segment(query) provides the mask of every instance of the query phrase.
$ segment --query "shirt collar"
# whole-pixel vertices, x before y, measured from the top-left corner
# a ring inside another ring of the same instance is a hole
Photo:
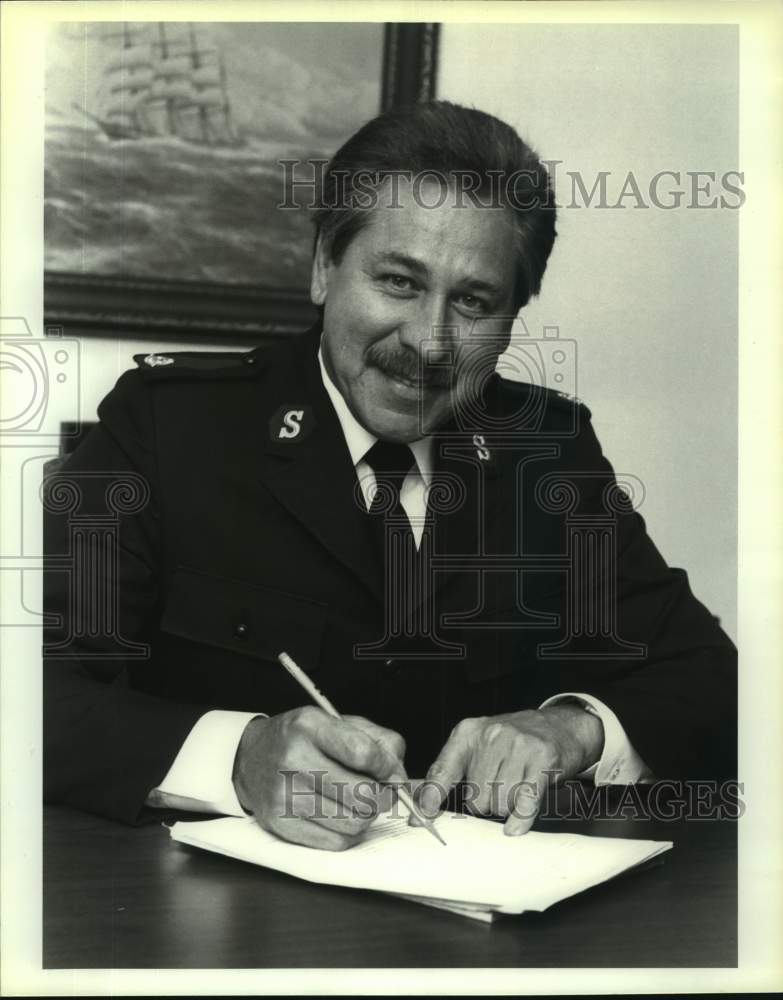
[[[321,349],[319,346],[318,358],[323,384],[335,410],[343,432],[352,462],[355,468],[363,459],[367,452],[378,438],[360,424],[350,410],[344,398],[330,377],[324,362]],[[426,484],[429,485],[432,474],[432,438],[428,436],[409,443],[419,471]]]

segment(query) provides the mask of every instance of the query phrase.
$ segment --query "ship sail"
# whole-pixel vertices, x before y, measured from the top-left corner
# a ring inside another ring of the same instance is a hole
[[[181,79],[166,77],[158,77],[152,80],[149,95],[151,100],[190,101],[193,91],[192,85],[188,79]]]
[[[221,83],[221,79],[219,69],[217,65],[209,65],[193,70],[192,77],[194,84],[198,87],[206,87],[213,86],[220,87]]]
[[[136,113],[138,106],[144,99],[143,93],[135,96],[123,94],[120,98],[112,102],[107,102],[104,109],[104,114],[109,117],[131,116]]]
[[[152,63],[152,51],[150,45],[131,45],[122,49],[108,60],[105,66],[105,72],[119,71],[124,72],[131,71],[137,67],[150,67]]]
[[[192,96],[191,100],[194,106],[208,108],[218,108],[222,109],[223,105],[223,100],[221,92],[216,88],[210,88],[212,89],[204,90]]]
[[[105,82],[104,91],[110,93],[122,92],[124,90],[137,90],[142,87],[150,88],[154,77],[154,73],[152,67],[147,68],[141,68],[135,72],[120,75],[120,74],[107,77]]]
[[[165,58],[161,59],[157,65],[158,72],[162,75],[164,74],[169,77],[181,76],[190,77],[192,69],[189,56],[175,56],[167,55]]]
[[[109,139],[139,139],[155,136],[176,137],[188,142],[220,146],[238,145],[241,141],[233,121],[228,96],[226,72],[221,51],[213,44],[205,44],[199,39],[194,25],[177,22],[160,22],[141,24],[123,24],[119,30],[110,29],[99,36],[107,46],[97,114],[77,108],[87,117],[96,123]]]

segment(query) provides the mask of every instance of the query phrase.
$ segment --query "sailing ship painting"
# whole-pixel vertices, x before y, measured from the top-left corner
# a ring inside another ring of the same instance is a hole
[[[378,112],[383,26],[368,24],[125,22],[88,22],[55,25],[47,42],[45,178],[45,259],[47,271],[145,277],[296,288],[306,288],[312,233],[306,211],[279,210],[284,194],[283,159],[326,159],[360,123]]]
[[[223,54],[217,47],[200,44],[193,24],[188,24],[185,38],[171,37],[172,31],[163,21],[153,25],[136,26],[135,30],[127,23],[122,24],[119,32],[107,30],[100,36],[105,43],[119,37],[122,43],[118,51],[107,62],[105,70],[105,100],[102,117],[92,114],[78,105],[73,106],[97,124],[109,139],[138,139],[144,136],[169,135],[178,136],[188,141],[213,145],[238,145],[241,141],[232,120]]]

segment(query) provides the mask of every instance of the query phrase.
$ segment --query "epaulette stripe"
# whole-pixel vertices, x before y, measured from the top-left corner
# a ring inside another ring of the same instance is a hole
[[[157,380],[187,378],[207,378],[212,377],[245,378],[253,377],[266,366],[255,352],[174,352],[166,354],[151,353],[134,355],[133,359],[146,378],[153,378]]]

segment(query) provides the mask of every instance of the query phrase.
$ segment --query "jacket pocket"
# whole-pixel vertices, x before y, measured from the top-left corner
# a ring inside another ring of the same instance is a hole
[[[237,654],[276,663],[279,652],[287,651],[309,672],[317,667],[329,605],[308,598],[247,582],[223,577],[180,566],[172,576],[160,625],[161,630],[188,640],[221,648]]]

